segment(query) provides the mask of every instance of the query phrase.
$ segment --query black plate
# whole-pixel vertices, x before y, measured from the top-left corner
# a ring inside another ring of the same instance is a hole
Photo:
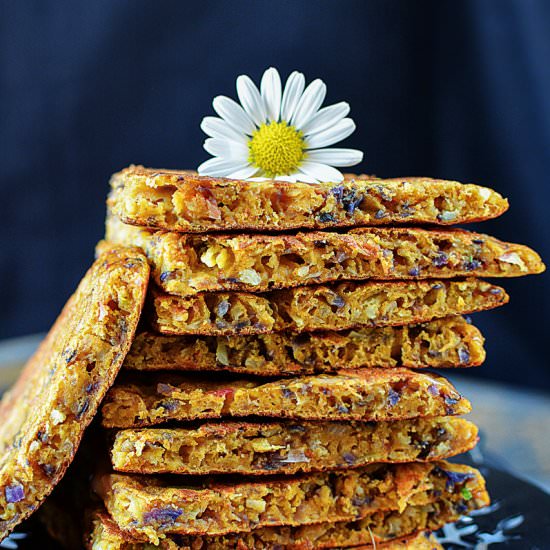
[[[486,465],[477,465],[487,480],[488,488],[493,502],[491,506],[438,532],[438,536],[447,550],[471,549],[476,550],[495,550],[499,548],[510,550],[550,550],[550,495],[538,488],[507,473]],[[0,548],[24,550],[59,550],[60,547],[50,540],[37,521],[32,518],[20,526],[16,533],[0,544]],[[461,462],[466,462],[463,456]]]

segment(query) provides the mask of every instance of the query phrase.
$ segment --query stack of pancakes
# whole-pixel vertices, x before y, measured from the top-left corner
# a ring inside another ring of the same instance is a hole
[[[423,534],[489,503],[483,479],[477,470],[443,460],[475,447],[478,432],[471,422],[457,417],[470,411],[470,403],[444,378],[424,368],[476,367],[484,361],[483,336],[463,315],[503,305],[509,300],[504,290],[478,277],[513,277],[543,271],[541,259],[529,248],[446,226],[497,217],[507,209],[507,201],[489,188],[425,178],[387,180],[348,177],[341,183],[252,182],[199,177],[189,172],[160,171],[131,167],[113,176],[104,249],[117,245],[140,247],[150,263],[152,278],[142,323],[118,378],[102,405],[102,425],[109,430],[111,471],[97,476],[93,484],[105,507],[92,513],[87,540],[90,548],[218,548],[328,548],[361,546],[435,548],[438,544]]]

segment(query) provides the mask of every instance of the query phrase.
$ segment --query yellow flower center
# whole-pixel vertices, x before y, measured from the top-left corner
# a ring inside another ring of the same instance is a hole
[[[253,134],[248,144],[249,150],[249,162],[262,170],[267,177],[272,178],[278,175],[286,175],[295,171],[304,157],[305,144],[301,132],[294,127],[289,125],[285,121],[277,122],[272,122],[261,125]]]

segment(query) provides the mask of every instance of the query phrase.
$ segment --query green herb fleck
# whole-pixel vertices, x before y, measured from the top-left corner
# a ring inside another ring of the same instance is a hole
[[[468,488],[464,487],[463,489],[462,487],[461,493],[464,499],[464,500],[469,501],[471,498],[472,500],[472,494],[470,490]]]

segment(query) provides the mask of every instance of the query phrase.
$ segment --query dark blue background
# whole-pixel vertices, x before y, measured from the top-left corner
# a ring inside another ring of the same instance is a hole
[[[195,167],[205,158],[199,121],[211,112],[211,97],[221,93],[234,96],[234,77],[243,72],[257,80],[268,65],[278,66],[284,78],[294,68],[303,71],[309,81],[320,76],[328,85],[328,102],[349,100],[358,129],[346,144],[366,151],[362,170],[382,176],[426,175],[492,185],[511,200],[511,209],[503,218],[483,224],[481,229],[505,239],[531,244],[549,261],[550,147],[550,2],[542,0],[376,1],[215,1],[187,2],[97,0],[93,2],[55,1],[1,2],[0,7],[0,183],[1,187],[0,336],[6,337],[46,330],[92,259],[95,242],[101,237],[108,175],[132,162],[157,167]],[[513,298],[504,309],[473,316],[488,338],[489,361],[475,374],[549,388],[548,275],[504,282]]]

